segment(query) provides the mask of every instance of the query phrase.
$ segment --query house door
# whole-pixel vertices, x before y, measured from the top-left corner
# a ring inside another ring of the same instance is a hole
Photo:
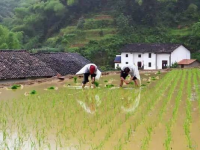
[[[181,65],[181,68],[184,68],[184,65]]]
[[[137,65],[140,70],[142,67],[142,63],[140,62],[139,61]]]
[[[164,60],[162,62],[162,69],[166,69],[167,68],[167,64],[168,62]]]

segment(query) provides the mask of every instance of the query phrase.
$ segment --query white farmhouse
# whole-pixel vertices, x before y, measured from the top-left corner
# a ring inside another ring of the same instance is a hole
[[[115,64],[115,69],[121,68],[121,55],[116,55],[114,62]]]
[[[139,69],[151,70],[156,69],[164,69],[176,62],[178,62],[184,59],[190,59],[191,55],[190,51],[182,45],[178,44],[126,44],[121,50],[121,64],[118,64],[119,66],[122,65],[122,66],[126,64],[133,64],[137,65]]]

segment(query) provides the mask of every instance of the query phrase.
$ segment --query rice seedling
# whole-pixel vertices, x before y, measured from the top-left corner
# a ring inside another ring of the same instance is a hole
[[[192,144],[192,140],[190,134],[190,124],[192,123],[191,108],[191,100],[190,102],[192,87],[191,83],[192,79],[192,73],[190,72],[188,72],[188,81],[189,81],[187,85],[187,95],[188,95],[186,103],[187,103],[186,110],[186,117],[184,125],[184,129],[188,144],[189,149],[193,149]]]
[[[20,87],[22,86],[20,85],[18,85],[16,84],[12,86],[11,89],[14,89],[12,90],[17,89]]]
[[[166,126],[167,132],[167,138],[165,140],[164,145],[166,150],[170,150],[171,149],[170,144],[172,140],[171,129],[171,125],[167,124]]]
[[[37,93],[36,90],[32,90],[30,93],[31,95],[35,95]]]
[[[128,114],[127,116],[126,114],[125,121],[124,122],[122,121],[118,122],[118,126],[119,124],[118,128],[129,119],[133,114]],[[143,116],[147,116],[146,115],[149,111],[151,107],[150,106],[152,105],[149,105],[149,107],[146,112],[145,115],[144,113],[142,118],[146,118]],[[139,124],[140,125],[141,122],[137,122],[137,126],[136,127],[136,123],[134,126],[134,130],[135,132],[136,128]],[[171,80],[173,79],[169,77]],[[143,121],[146,119],[142,119]],[[166,81],[167,83],[167,80]],[[154,94],[154,96],[155,96],[155,95]],[[150,103],[149,102],[149,104],[150,104]]]
[[[77,77],[75,75],[73,78],[74,83],[77,83]]]
[[[108,84],[107,83],[106,88],[111,88],[115,86],[112,84]]]
[[[56,87],[52,86],[47,89],[49,90],[54,90],[55,88]]]
[[[131,85],[132,85],[135,83],[133,82],[128,83]]]
[[[193,84],[198,85],[198,80],[199,76],[197,69],[188,77],[183,72],[175,70],[168,73],[161,79],[151,83],[154,84],[153,88],[145,88],[141,90],[135,89],[131,90],[117,89],[110,90],[106,88],[99,89],[79,90],[62,88],[58,91],[53,90],[42,93],[37,89],[37,95],[35,96],[22,97],[21,99],[15,99],[8,101],[0,101],[0,128],[2,132],[2,142],[0,144],[0,149],[11,149],[15,147],[17,149],[24,149],[26,142],[30,142],[28,149],[92,149],[130,149],[134,144],[138,145],[139,144],[134,142],[137,137],[138,131],[146,125],[144,137],[142,141],[141,149],[149,149],[150,143],[155,140],[152,136],[159,122],[162,122],[162,117],[168,107],[168,103],[171,99],[173,94],[177,95],[175,99],[174,106],[172,113],[172,117],[166,126],[166,137],[163,141],[166,150],[170,147],[173,140],[172,131],[173,124],[176,124],[176,119],[179,112],[181,99],[185,89],[187,90],[188,100],[192,90]],[[192,146],[193,141],[190,132],[192,118],[191,109],[192,108],[191,101],[187,102],[186,115],[184,127],[184,133],[188,141],[188,145]],[[147,125],[146,121],[153,109],[159,109],[158,116],[152,115],[153,118]],[[141,93],[140,99],[136,109],[133,111],[129,111],[137,100],[139,93]],[[78,100],[82,101],[92,113],[87,112],[77,101]],[[193,78],[191,80],[187,80],[192,83],[186,86],[189,87],[184,89],[186,76],[187,78]],[[18,133],[18,134],[11,143],[13,131]],[[163,101],[160,108],[156,107],[159,101]],[[116,85],[114,81],[111,85]],[[196,75],[192,75],[195,71]],[[99,82],[101,83],[105,81],[104,80]],[[178,91],[175,90],[179,87]]]
[[[183,77],[181,79],[180,89],[177,94],[175,101],[175,106],[173,110],[172,117],[166,125],[166,129],[167,133],[166,134],[166,138],[164,144],[166,150],[170,150],[171,149],[170,145],[172,140],[171,130],[172,126],[175,122],[177,115],[178,110],[180,103],[180,101],[182,97],[182,91],[184,87],[184,82],[186,78],[186,72],[183,72]]]
[[[99,82],[95,81],[94,84],[96,87],[99,87]]]
[[[157,74],[161,74],[161,71],[158,71]]]

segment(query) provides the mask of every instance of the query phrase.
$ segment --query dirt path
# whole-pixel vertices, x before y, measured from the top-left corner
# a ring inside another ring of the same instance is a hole
[[[4,80],[0,80],[0,88],[8,87],[13,85],[13,84],[30,85],[44,83],[49,82],[53,82],[57,83],[62,82],[64,81],[60,80],[56,77],[51,77],[53,78],[48,78],[32,79],[26,79],[10,80],[6,81]],[[113,75],[120,74],[120,71],[110,71],[106,72],[102,72],[102,76]],[[140,71],[140,74],[156,73],[159,71],[155,70],[151,70],[153,71]],[[68,75],[64,76],[65,81],[68,80],[72,79],[75,75]],[[167,70],[161,70],[161,73],[166,73],[169,71]],[[79,79],[83,77],[81,74],[80,76],[78,76]]]

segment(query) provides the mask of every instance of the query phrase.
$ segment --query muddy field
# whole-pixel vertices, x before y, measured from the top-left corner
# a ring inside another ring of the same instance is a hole
[[[15,90],[11,90],[5,87],[0,90],[0,144],[0,149],[27,150],[27,149],[34,150],[39,149],[43,150],[47,149],[70,150],[158,150],[196,150],[200,149],[198,142],[200,138],[200,85],[199,81],[200,77],[200,69],[194,69],[190,70],[176,70],[161,74],[149,73],[142,74],[142,86],[136,89],[133,84],[126,85],[122,88],[118,88],[119,82],[119,74],[103,76],[99,82],[99,87],[95,89],[80,89],[82,79],[78,79],[76,84],[73,79],[62,82],[56,82],[54,81],[31,85],[24,85]],[[32,90],[36,90],[34,94],[30,94]],[[114,85],[111,87],[105,86],[107,85]]]

